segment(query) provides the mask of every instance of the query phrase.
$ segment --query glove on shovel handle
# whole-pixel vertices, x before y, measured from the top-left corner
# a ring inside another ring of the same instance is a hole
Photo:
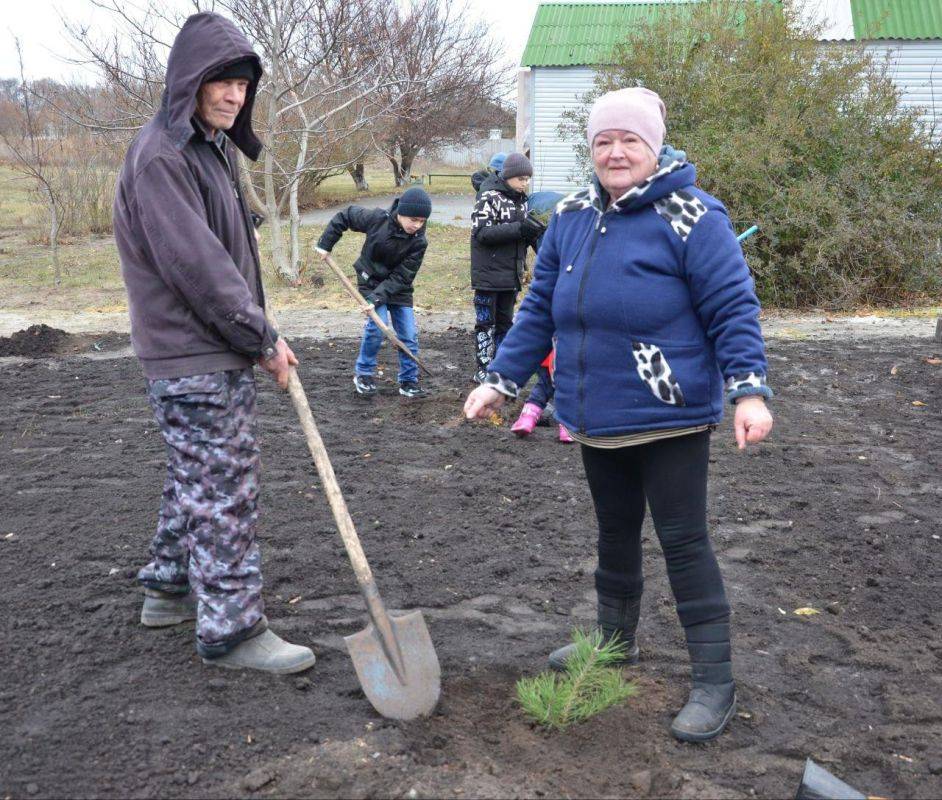
[[[340,280],[346,290],[364,311],[368,310],[369,315],[375,324],[392,343],[410,358],[415,361],[424,372],[429,375],[435,374],[417,355],[412,353],[398,338],[395,334],[382,320],[378,315],[363,298],[357,289],[328,253],[324,255],[324,260]]]

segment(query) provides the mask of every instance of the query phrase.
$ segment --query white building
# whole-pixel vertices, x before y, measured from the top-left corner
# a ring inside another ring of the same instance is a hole
[[[596,69],[631,27],[662,12],[667,4],[694,2],[701,0],[625,0],[603,3],[540,3],[518,75],[517,150],[529,153],[534,166],[533,190],[565,191],[584,184],[572,143],[561,138],[558,128],[565,112],[580,105],[585,94],[593,89]],[[887,59],[904,106],[918,108],[923,122],[942,137],[942,0],[807,0],[804,10],[825,27],[820,38],[827,43],[850,41],[864,42],[867,49]]]

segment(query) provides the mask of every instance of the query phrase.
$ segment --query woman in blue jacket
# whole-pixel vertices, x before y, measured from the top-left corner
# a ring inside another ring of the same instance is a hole
[[[724,401],[735,404],[735,434],[739,448],[762,441],[771,429],[764,349],[753,282],[723,204],[695,186],[696,169],[682,158],[657,164],[665,133],[662,99],[647,89],[631,88],[605,94],[591,108],[587,133],[595,173],[591,186],[559,202],[540,249],[530,290],[484,381],[468,398],[464,412],[469,419],[486,417],[525,384],[556,340],[556,416],[579,443],[599,525],[597,588],[599,627],[606,638],[617,636],[626,646],[626,662],[638,661],[636,635],[643,584],[640,534],[647,500],[662,547],[692,666],[692,692],[670,729],[682,741],[704,741],[721,733],[736,709],[729,630],[730,609],[706,525],[706,492],[710,432],[721,419]],[[552,667],[563,667],[571,649],[567,646],[549,656]]]

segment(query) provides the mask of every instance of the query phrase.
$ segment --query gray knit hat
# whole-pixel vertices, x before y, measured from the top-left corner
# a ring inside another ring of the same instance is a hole
[[[533,169],[530,160],[524,155],[520,153],[511,153],[506,158],[500,173],[500,176],[505,179],[523,176],[533,176]]]

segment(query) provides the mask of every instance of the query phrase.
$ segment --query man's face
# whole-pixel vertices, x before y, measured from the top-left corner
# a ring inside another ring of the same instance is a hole
[[[215,130],[227,130],[231,128],[245,102],[249,81],[244,78],[209,81],[200,86],[197,97],[197,113],[204,123],[209,127]]]

